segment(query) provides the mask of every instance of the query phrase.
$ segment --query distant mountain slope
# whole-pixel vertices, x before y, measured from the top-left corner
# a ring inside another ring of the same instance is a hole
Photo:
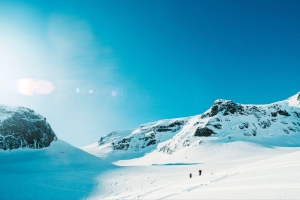
[[[100,157],[110,157],[116,155],[121,155],[125,158],[132,158],[156,150],[164,153],[171,154],[180,149],[188,147],[195,144],[199,145],[212,140],[220,142],[241,141],[248,141],[265,145],[286,146],[300,146],[300,92],[286,100],[264,105],[250,105],[236,103],[230,100],[216,100],[209,110],[200,115],[189,117],[165,120],[161,120],[157,122],[145,124],[134,130],[120,131],[112,132],[100,138],[98,142],[82,148],[86,151]]]
[[[16,108],[5,106],[0,106],[0,149],[6,150],[9,149],[9,150],[28,147],[26,148],[38,149],[48,147],[52,141],[56,140],[57,138],[51,127],[44,117],[36,113],[32,110],[27,108],[21,107],[16,107]]]

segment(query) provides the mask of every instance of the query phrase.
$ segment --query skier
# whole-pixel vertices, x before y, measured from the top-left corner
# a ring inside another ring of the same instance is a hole
[[[199,176],[201,176],[202,170],[199,170]]]
[[[189,174],[190,178],[192,178],[192,173]]]

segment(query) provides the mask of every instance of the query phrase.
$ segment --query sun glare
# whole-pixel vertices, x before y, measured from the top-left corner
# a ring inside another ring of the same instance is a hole
[[[18,80],[17,87],[17,92],[20,92],[18,93],[26,95],[30,96],[33,95],[34,87],[34,81],[33,79],[25,78],[27,79],[22,79]]]
[[[48,81],[44,80],[39,80],[35,81],[34,79],[26,78],[22,79],[19,79],[17,82],[17,92],[21,94],[30,96],[34,94],[34,93],[39,94],[50,94],[54,89],[54,87],[52,83]]]

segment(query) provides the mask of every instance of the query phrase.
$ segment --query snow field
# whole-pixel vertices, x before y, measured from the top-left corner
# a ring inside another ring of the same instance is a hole
[[[14,199],[48,199],[60,200],[65,199],[187,199],[299,199],[300,195],[300,148],[268,147],[246,142],[215,143],[211,141],[205,141],[200,145],[192,144],[188,147],[180,150],[171,155],[167,155],[157,151],[140,158],[125,160],[119,160],[115,162],[116,166],[110,164],[101,159],[86,153],[60,140],[55,142],[48,148],[38,150],[24,149],[0,152],[1,163],[0,168],[0,198],[5,200]],[[198,175],[198,169],[202,169],[202,176]],[[192,178],[188,178],[190,173],[194,174]]]
[[[129,165],[132,167],[121,167],[121,168],[102,175],[101,184],[106,187],[106,191],[100,190],[94,190],[91,194],[88,199],[193,199],[299,199],[300,195],[299,189],[300,185],[299,159],[300,153],[299,148],[269,148],[248,143],[240,142],[223,145],[217,144],[207,148],[208,151],[215,147],[216,151],[223,151],[224,155],[239,152],[230,157],[221,157],[210,158],[212,154],[207,155],[203,163],[196,162],[176,163],[168,163],[143,166],[132,166],[132,162],[135,164],[139,163],[137,159],[115,162],[120,165]],[[140,164],[145,159],[151,162],[150,158],[140,158]],[[198,169],[202,169],[202,176],[198,175]],[[190,180],[189,175],[190,172],[194,175]],[[252,154],[254,148],[258,150]],[[192,155],[188,154],[191,158],[192,161]],[[177,157],[180,154],[172,156]]]
[[[97,183],[95,178],[109,169],[111,170],[115,168],[114,166],[104,162],[100,159],[70,145],[64,141],[58,140],[57,142],[52,142],[50,147],[43,149],[19,149],[11,151],[0,151],[0,199],[7,200],[13,199],[14,200],[35,200],[48,200],[83,199],[87,198]]]

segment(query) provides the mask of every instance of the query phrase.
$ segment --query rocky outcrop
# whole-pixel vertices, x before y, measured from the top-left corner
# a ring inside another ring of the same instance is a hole
[[[145,124],[140,126],[140,128],[135,130],[135,133],[129,132],[131,134],[125,134],[122,132],[115,131],[101,137],[97,144],[102,145],[110,144],[108,148],[119,151],[125,151],[130,150],[136,152],[142,151],[145,149],[150,148],[167,139],[171,137],[181,130],[187,121],[178,119],[177,120],[173,120],[165,122],[163,120],[157,123],[151,124]]]
[[[32,110],[27,108],[21,107],[13,109],[8,107],[2,106],[0,108],[0,149],[9,150],[28,147],[26,148],[38,149],[50,146],[51,142],[57,139],[57,138],[51,127],[46,120],[46,119]]]
[[[214,131],[206,127],[202,128],[198,127],[196,130],[196,133],[195,131],[194,136],[202,136],[207,137],[213,135],[211,134],[216,134]]]
[[[221,112],[224,116],[237,113],[239,114],[243,114],[244,112],[244,107],[242,105],[232,102],[234,101],[226,100],[216,100],[210,110],[209,117],[213,117],[219,113]]]

